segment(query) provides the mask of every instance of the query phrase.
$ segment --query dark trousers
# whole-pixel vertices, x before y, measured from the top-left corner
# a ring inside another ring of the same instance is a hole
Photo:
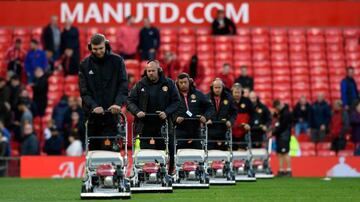
[[[88,130],[89,146],[89,150],[112,150],[112,144],[113,139],[109,139],[111,143],[109,146],[105,144],[107,139],[106,136],[107,136],[111,137],[116,136],[117,130],[117,121],[116,116],[115,116],[111,114],[106,114],[102,115],[92,114],[88,121]],[[90,139],[93,137],[104,137],[100,139]]]
[[[213,149],[220,150],[227,150],[229,146],[228,144],[227,146],[226,137],[227,128],[225,125],[221,125],[217,124],[219,125],[208,125],[208,149],[211,150],[215,150]]]

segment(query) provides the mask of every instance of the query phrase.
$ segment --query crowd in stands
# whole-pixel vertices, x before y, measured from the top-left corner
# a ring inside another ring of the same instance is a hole
[[[81,107],[81,99],[76,96],[63,96],[54,106],[51,120],[47,120],[43,131],[37,131],[34,127],[34,120],[38,117],[44,117],[48,104],[48,80],[51,75],[58,74],[65,76],[78,75],[79,62],[83,56],[81,50],[79,29],[73,26],[70,21],[66,21],[61,30],[58,22],[58,18],[53,16],[49,24],[43,28],[40,38],[31,39],[29,49],[23,49],[24,43],[20,38],[15,40],[13,46],[7,50],[5,60],[7,71],[6,77],[0,77],[0,156],[21,155],[59,155],[78,156],[82,155],[85,138],[84,116]],[[347,67],[347,72],[340,84],[341,100],[337,100],[331,104],[325,98],[324,94],[319,93],[316,100],[312,103],[307,96],[302,96],[292,109],[292,117],[294,128],[294,133],[297,137],[306,135],[313,143],[319,143],[324,141],[331,142],[331,149],[337,152],[346,148],[347,142],[354,142],[355,148],[360,146],[360,106],[358,90],[355,80],[353,67]],[[180,61],[174,52],[168,51],[160,52],[160,30],[152,25],[149,19],[143,19],[144,26],[140,29],[135,26],[133,17],[129,15],[126,19],[126,24],[118,28],[117,35],[117,43],[110,42],[113,52],[120,54],[124,59],[148,60],[159,58],[165,75],[175,80],[180,73],[187,72],[196,84],[201,83],[206,77],[204,73],[206,68],[199,60],[198,55],[193,55],[189,61]],[[270,113],[271,109],[261,103],[254,90],[254,79],[249,75],[247,66],[242,66],[240,76],[236,78],[231,74],[233,67],[228,63],[224,63],[216,77],[220,78],[228,90],[237,85],[242,86],[242,96],[250,99],[252,108],[250,117],[262,112],[262,108]],[[236,25],[226,17],[223,11],[219,11],[217,17],[211,25],[213,35],[236,35]],[[131,88],[138,79],[133,74],[129,73],[129,88]],[[12,151],[17,144],[18,153]]]

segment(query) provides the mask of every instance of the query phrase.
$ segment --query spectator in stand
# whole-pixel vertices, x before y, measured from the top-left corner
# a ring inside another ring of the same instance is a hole
[[[63,31],[61,34],[61,49],[60,66],[62,70],[63,70],[65,75],[75,75],[78,73],[80,60],[80,50],[79,33],[78,29],[76,27],[72,26],[72,22],[69,20],[67,20]]]
[[[160,35],[159,31],[156,27],[152,26],[149,19],[147,18],[146,18],[142,21],[144,22],[144,26],[140,31],[140,38],[139,49],[141,53],[141,60],[152,60],[156,59],[156,53],[160,45]]]
[[[64,52],[60,58],[54,65],[58,71],[63,71],[65,76],[70,75],[77,75],[77,74],[79,70],[79,56],[76,56],[73,50],[73,49],[68,48],[64,50]]]
[[[332,144],[331,149],[335,151],[336,153],[341,150],[345,149],[346,143],[346,141],[345,136],[349,129],[350,122],[349,120],[349,116],[347,111],[343,109],[341,100],[336,100],[333,106],[333,110],[330,125],[330,136]]]
[[[55,107],[53,110],[52,118],[56,127],[62,135],[63,131],[64,133],[65,116],[68,110],[69,110],[68,99],[66,96],[63,96],[60,101]]]
[[[69,156],[81,156],[83,153],[82,142],[80,141],[78,135],[77,137],[77,132],[71,132],[73,133],[69,136],[68,140],[70,143],[66,150],[66,155]]]
[[[21,144],[21,155],[39,155],[39,142],[35,133],[34,133],[32,124],[28,123],[27,123],[25,124],[24,125],[24,139]]]
[[[254,79],[252,77],[248,76],[247,69],[247,67],[246,66],[242,66],[241,69],[241,74],[237,79],[236,77],[235,83],[240,83],[243,88],[249,88],[251,92],[254,88]]]
[[[249,98],[251,90],[248,88],[243,88],[243,97]]]
[[[353,141],[355,145],[355,152],[360,147],[360,103],[359,101],[355,104],[355,108],[354,110],[351,114],[350,121],[352,129],[352,141]],[[355,153],[355,155],[359,155],[356,152]]]
[[[28,83],[33,83],[34,77],[34,72],[37,67],[39,67],[43,69],[45,71],[48,66],[48,61],[45,52],[39,49],[38,45],[39,45],[38,41],[32,38],[30,46],[30,51],[27,53],[25,61],[25,67],[27,78]]]
[[[189,74],[190,78],[192,78],[197,86],[199,86],[203,81],[205,77],[205,70],[204,66],[200,63],[199,62],[197,55],[193,55],[191,59],[190,63],[188,66],[188,70],[183,70]]]
[[[10,95],[10,91],[7,85],[6,86],[6,81],[4,78],[0,77],[0,120],[2,120],[6,125],[10,122],[11,116],[11,112]]]
[[[136,83],[135,76],[133,74],[129,73],[128,74],[128,89],[132,89],[133,87]]]
[[[231,90],[235,105],[236,105],[237,110],[237,114],[235,122],[232,129],[233,139],[234,142],[241,142],[242,144],[234,144],[233,148],[236,150],[241,149],[245,149],[246,145],[242,143],[246,143],[246,134],[250,129],[250,125],[249,125],[252,118],[254,108],[251,101],[247,98],[242,95],[242,88],[240,84],[236,83],[235,83],[232,88]]]
[[[45,141],[44,150],[44,152],[48,155],[60,155],[62,154],[63,140],[56,127],[57,126],[52,126],[50,129],[51,137]]]
[[[321,92],[318,96],[317,100],[312,106],[311,127],[311,138],[314,143],[316,143],[320,142],[324,140],[328,131],[331,117],[331,110],[329,104],[325,101],[324,96]]]
[[[252,102],[253,108],[253,113],[251,116],[250,127],[251,125],[251,136],[252,146],[255,148],[261,148],[266,136],[266,134],[268,130],[271,125],[272,117],[271,118],[271,113],[267,106],[262,103],[254,91],[251,91],[249,97],[250,101]]]
[[[6,139],[7,143],[10,143],[11,139],[11,135],[10,131],[6,128],[5,127],[2,121],[0,121],[0,133],[2,133],[3,138]],[[6,146],[5,155],[6,156],[10,156],[11,154],[11,148],[9,145],[7,148]]]
[[[230,19],[225,16],[225,14],[224,10],[218,10],[217,13],[217,15],[212,24],[212,34],[215,35],[236,35],[236,27],[234,23]]]
[[[23,87],[21,85],[19,76],[15,75],[14,74],[11,78],[9,84],[8,82],[9,96],[9,101],[12,111],[14,112],[15,108],[16,109],[18,101],[19,101],[20,95],[21,92]]]
[[[223,82],[224,84],[228,91],[229,91],[229,88],[230,90],[234,82],[234,78],[230,70],[231,70],[231,67],[229,63],[224,63],[222,69],[221,73],[216,77],[220,78]]]
[[[298,102],[295,106],[293,112],[293,116],[295,124],[295,135],[298,136],[302,133],[307,133],[310,137],[310,124],[312,113],[312,108],[310,104],[307,100],[305,96],[301,96],[299,101]]]
[[[60,55],[61,39],[61,32],[58,26],[58,17],[56,16],[52,16],[50,22],[47,26],[43,28],[41,36],[41,40],[43,49],[44,49],[49,57],[50,58],[52,58],[52,60],[56,60]]]
[[[79,119],[82,124],[84,117],[83,110],[78,102],[76,97],[69,97],[68,100],[68,106],[69,106],[65,113],[64,118],[64,127],[67,128],[71,125],[72,114],[73,112],[77,112],[79,115]],[[67,141],[67,139],[64,140]]]
[[[7,65],[7,70],[12,72],[16,75],[20,77],[21,77],[23,70],[26,53],[26,51],[20,46],[22,46],[22,42],[21,39],[16,39],[15,41],[15,45],[11,47],[8,49],[5,57],[5,61]]]
[[[68,138],[71,133],[75,131],[78,135],[80,139],[84,144],[85,142],[85,130],[84,125],[80,120],[80,116],[78,112],[74,111],[73,111],[71,115],[71,121],[69,125],[67,127],[63,137],[64,137],[65,148],[67,148],[70,143]]]
[[[7,160],[2,160],[1,158],[6,157],[7,157],[6,153],[8,149],[10,146],[7,138],[3,135],[2,131],[0,131],[0,173],[0,177],[2,177],[6,175],[7,167]]]
[[[33,100],[36,106],[37,112],[38,113],[34,115],[42,117],[45,115],[45,111],[47,106],[47,102],[48,84],[48,74],[45,74],[42,68],[36,68],[35,73],[35,81],[33,87]]]
[[[288,105],[283,103],[279,100],[274,100],[273,105],[274,108],[276,109],[277,121],[273,130],[272,134],[276,137],[277,151],[278,156],[279,160],[279,171],[278,176],[292,176],[291,167],[291,160],[289,154],[290,144],[291,132],[291,128],[292,120]],[[284,164],[286,161],[286,169],[284,169]]]
[[[139,29],[135,27],[134,26],[134,17],[129,15],[126,19],[126,25],[120,27],[117,38],[118,40],[118,46],[120,55],[125,59],[134,59],[136,55],[139,43]]]
[[[182,67],[181,67],[179,62],[177,59],[175,54],[170,51],[166,51],[164,55],[164,58],[161,63],[161,66],[165,75],[173,80],[176,80],[178,74],[179,75],[183,71]]]
[[[351,106],[353,106],[354,103],[359,100],[359,94],[358,90],[357,85],[353,77],[354,73],[354,68],[352,67],[348,67],[347,70],[347,74],[345,78],[341,81],[341,98],[344,106],[346,110],[349,110]]]
[[[21,113],[21,115],[20,124],[22,133],[24,133],[24,128],[25,124],[33,124],[33,115],[31,111],[30,112],[28,104],[25,100],[21,100],[18,105],[18,108]]]

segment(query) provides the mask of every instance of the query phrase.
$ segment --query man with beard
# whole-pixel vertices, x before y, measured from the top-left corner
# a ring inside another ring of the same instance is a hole
[[[269,110],[259,99],[254,91],[253,91],[249,93],[249,98],[253,105],[253,114],[252,114],[250,123],[251,129],[252,147],[257,148],[261,148],[267,131],[268,131],[268,129],[271,124],[271,114]]]
[[[196,148],[200,150],[201,146],[199,141],[192,141],[191,139],[199,139],[200,130],[200,124],[205,124],[210,118],[214,110],[212,105],[208,98],[201,92],[195,88],[192,80],[187,73],[182,73],[177,77],[177,81],[176,83],[179,90],[181,100],[179,108],[176,115],[176,125],[177,123],[176,134],[178,139],[189,139],[188,141],[179,141],[177,148]],[[199,121],[183,120],[186,118],[199,118]]]
[[[147,64],[143,77],[131,90],[127,103],[127,108],[135,117],[135,128],[134,135],[140,137],[140,147],[143,149],[156,149],[161,150],[165,149],[165,144],[163,139],[161,139],[161,128],[165,121],[168,120],[169,128],[172,128],[172,122],[171,118],[178,109],[179,103],[180,103],[179,94],[173,81],[169,78],[165,77],[158,61],[156,60],[149,60]],[[169,148],[170,158],[170,164],[169,171],[172,172],[173,162],[173,141],[170,134]],[[155,116],[147,116],[147,114],[158,114]]]
[[[218,149],[222,150],[227,148],[224,147],[225,134],[227,130],[232,127],[235,121],[237,114],[237,109],[234,102],[232,97],[229,93],[225,91],[225,86],[221,79],[217,78],[213,82],[211,86],[211,91],[208,96],[212,103],[215,107],[215,110],[211,117],[211,121],[217,121],[224,122],[224,124],[212,123],[208,125],[209,136],[209,140],[221,140],[215,143],[210,141],[208,145],[209,149]]]

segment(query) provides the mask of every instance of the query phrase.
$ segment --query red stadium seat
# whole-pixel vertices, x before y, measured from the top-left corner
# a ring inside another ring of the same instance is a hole
[[[301,151],[301,156],[307,157],[308,156],[315,156],[316,154],[314,150],[304,150],[306,151]]]
[[[271,69],[270,68],[270,62],[266,60],[262,60],[264,61],[255,61],[254,60],[253,65],[255,69],[259,68],[263,68],[263,67]]]
[[[243,43],[248,44],[252,41],[251,40],[250,36],[235,36],[233,39],[233,41],[235,45],[238,44],[245,44]]]
[[[269,51],[269,44],[267,43],[261,43],[259,44],[254,44],[252,45],[253,51]]]
[[[291,68],[292,67],[307,67],[309,65],[307,61],[305,60],[301,60],[297,61],[290,61]]]
[[[214,47],[213,45],[205,44],[200,44],[202,45],[197,45],[197,52],[212,52],[214,51]]]
[[[315,150],[315,144],[311,142],[302,142],[301,144],[300,142],[300,147],[301,151],[310,150]]]
[[[290,54],[290,60],[295,61],[302,61],[307,60],[307,54],[304,52],[294,52]]]
[[[271,60],[276,61],[288,61],[288,53],[284,51],[282,52],[272,52],[271,56]]]
[[[268,35],[269,33],[269,32],[267,28],[257,27],[258,28],[253,28],[251,29],[251,33],[253,36],[256,35]]]
[[[255,61],[259,61],[268,60],[269,58],[269,52],[254,52],[252,56],[253,60]]]
[[[215,43],[218,44],[227,43],[225,44],[232,43],[233,40],[232,37],[226,36],[216,36],[214,39]]]
[[[272,79],[273,83],[290,83],[291,81],[291,80],[290,76],[286,75],[280,75],[282,74],[278,75],[274,75],[274,69],[273,71],[273,75]]]
[[[127,70],[129,69],[133,69],[139,71],[140,71],[140,64],[138,60],[134,60],[130,59],[132,60],[125,60],[124,62]]]
[[[205,52],[202,52],[198,53],[198,56],[199,60],[204,60],[209,61],[209,60],[213,61],[214,59],[214,55],[213,53]]]
[[[305,36],[301,35],[297,36],[289,36],[288,40],[290,44],[305,44],[306,40]]]
[[[213,42],[213,38],[214,37],[205,35],[203,36],[198,36],[196,40],[197,43],[200,44],[204,43],[207,44],[212,44]]]
[[[329,142],[321,142],[317,144],[316,147],[317,150],[330,150],[331,146],[331,143]]]
[[[288,43],[288,39],[286,35],[272,35],[270,40],[272,44],[281,43]]]
[[[162,36],[160,39],[161,44],[168,43],[177,43],[178,39],[176,35],[165,35],[167,36]]]
[[[331,68],[345,68],[346,65],[344,61],[342,60],[337,60],[339,61],[333,60],[329,61],[328,62],[328,67]]]
[[[307,41],[309,44],[321,44],[325,43],[325,39],[324,36],[308,36]]]
[[[195,43],[195,36],[189,35],[185,35],[181,36],[181,34],[178,39],[179,44],[186,43]]]
[[[212,33],[211,29],[209,28],[197,28],[196,31],[196,35],[199,36],[204,36],[211,35]]]
[[[196,50],[195,44],[179,44],[178,49],[178,53],[180,54],[185,52],[188,53],[195,54]]]
[[[343,32],[345,38],[358,38],[360,34],[360,30],[357,28],[345,28]]]
[[[78,84],[78,80],[79,82],[78,77],[79,76],[75,75],[73,76],[67,76],[66,75],[65,80],[66,85],[67,83]]]
[[[308,77],[309,73],[309,68],[301,66],[297,67],[293,67],[291,68],[291,72],[293,77],[298,76],[304,76]]]
[[[353,150],[341,150],[343,151],[339,151],[337,155],[342,157],[346,157],[353,156],[354,152]]]
[[[349,60],[359,60],[360,58],[360,52],[349,52],[347,53],[346,54],[346,59]]]
[[[301,36],[305,35],[305,30],[302,28],[290,28],[288,31],[289,36]]]
[[[178,31],[176,30],[178,29],[166,28],[162,28],[161,30],[160,28],[160,33],[161,37],[166,36],[177,36]]]
[[[117,33],[118,28],[114,27],[107,27],[109,28],[105,28],[105,31],[104,29],[106,37],[108,37],[110,35],[116,35]]]
[[[331,44],[342,44],[343,42],[343,37],[341,36],[327,36],[326,39],[326,43]]]
[[[232,53],[233,48],[232,43],[219,43],[221,44],[216,44],[215,49],[216,52],[231,51]]]
[[[309,61],[309,66],[312,67],[326,67],[327,65],[326,61],[324,60],[312,60],[314,61]]]
[[[287,67],[287,69],[290,65],[288,61],[286,60],[281,60],[275,61],[273,60],[271,64],[273,68],[282,68]]]
[[[308,29],[307,30],[307,34],[308,38],[310,36],[320,36],[324,35],[324,31],[320,28],[310,28]]]
[[[252,56],[250,52],[235,52],[234,56],[234,60],[251,60],[252,58]]]
[[[250,29],[248,28],[237,28],[237,35],[244,36],[249,36],[250,34]]]
[[[330,52],[332,53],[327,53],[327,57],[328,61],[330,60],[334,60],[339,61],[339,60],[343,61],[344,60],[344,56],[343,52]]]
[[[194,35],[195,35],[195,30],[193,28],[187,27],[180,27],[178,31],[178,33],[180,37],[182,36],[191,35],[189,36]]]
[[[326,50],[328,51],[326,52],[339,52],[344,50],[342,43],[341,45],[337,44],[327,44]]]
[[[233,47],[234,49],[234,51],[244,52],[251,51],[251,45],[249,44],[245,44],[247,43],[243,44],[239,44],[235,43]]]
[[[283,28],[271,28],[270,30],[270,34],[274,36],[282,36],[287,35],[287,30]]]
[[[325,30],[325,35],[328,36],[342,36],[342,30],[338,28],[330,28]]]
[[[276,44],[272,44],[271,47],[271,51],[276,52],[274,51],[284,52],[282,51],[287,51],[288,49],[288,45],[285,43],[274,43]]]
[[[308,51],[311,52],[324,52],[325,50],[325,46],[321,44],[312,44],[308,45]]]
[[[290,78],[290,69],[288,68],[273,68],[272,70],[272,74],[275,75],[289,76]]]
[[[310,55],[308,56],[309,60],[325,60],[325,53],[323,52],[313,52],[308,54]]]
[[[336,156],[336,153],[334,151],[326,150],[319,150],[321,151],[317,151],[317,155],[319,156],[328,157]]]
[[[269,37],[265,35],[260,35],[256,36],[253,36],[252,39],[252,43],[254,44],[269,43]]]
[[[330,76],[331,77],[335,76],[344,77],[342,76],[346,75],[346,69],[344,68],[328,68],[328,72]],[[332,80],[331,78],[330,80]]]
[[[306,49],[306,45],[303,43],[299,43],[297,44],[290,44],[289,48],[290,52],[304,52],[308,49]]]

